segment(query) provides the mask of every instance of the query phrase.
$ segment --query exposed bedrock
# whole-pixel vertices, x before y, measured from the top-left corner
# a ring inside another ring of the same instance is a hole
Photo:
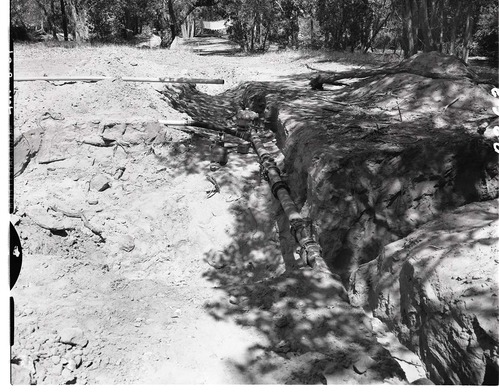
[[[350,277],[349,296],[352,304],[362,307],[387,324],[403,344],[420,356],[432,381],[439,384],[497,384],[499,367],[498,294],[498,246],[497,229],[498,225],[497,200],[469,204],[449,213],[445,213],[437,219],[422,226],[405,238],[387,245],[377,258],[358,268]]]

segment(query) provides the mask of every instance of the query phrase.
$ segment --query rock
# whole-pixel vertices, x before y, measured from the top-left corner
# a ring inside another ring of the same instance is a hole
[[[82,356],[80,355],[75,355],[74,360],[76,368],[79,368],[81,366],[82,362]]]
[[[154,34],[152,34],[150,38],[146,39],[148,40],[144,42],[142,42],[136,45],[137,48],[151,48],[151,49],[155,48],[159,48],[161,44],[161,37]]]
[[[114,176],[115,181],[116,180],[118,180],[122,177],[125,170],[125,167],[119,167],[119,169],[118,167]]]
[[[353,368],[355,372],[359,374],[363,374],[370,368],[376,364],[376,361],[371,358],[371,357],[367,355],[363,355],[362,357],[353,363]]]
[[[153,143],[162,133],[163,129],[163,127],[160,123],[156,122],[148,122],[144,124],[145,126],[145,142],[149,144],[149,143]]]
[[[14,364],[11,364],[11,376],[12,384],[15,385],[32,385],[32,375],[30,371],[30,370],[25,367]]]
[[[432,381],[426,378],[420,378],[410,383],[412,385],[435,385]]]
[[[183,153],[185,153],[188,149],[188,148],[185,144],[181,143],[180,143],[177,148],[178,152],[182,154]]]
[[[93,177],[90,184],[91,189],[101,192],[109,188],[110,186],[107,176],[103,175],[104,174],[100,174]]]
[[[60,342],[66,344],[74,346],[85,347],[88,343],[88,339],[84,335],[83,331],[79,328],[64,328],[60,333]]]
[[[58,355],[53,355],[51,358],[53,364],[56,365],[60,363],[61,361],[61,357]]]
[[[100,147],[104,147],[108,145],[108,143],[104,141],[102,137],[99,135],[97,135],[93,134],[93,135],[86,137],[82,139],[82,143]]]
[[[274,325],[279,328],[282,328],[288,325],[289,323],[289,319],[286,315],[280,314],[278,314],[274,316]]]
[[[47,376],[47,371],[44,366],[40,363],[38,364],[36,371],[36,377],[38,381],[38,383],[41,382],[45,381],[44,380]]]
[[[57,376],[61,374],[63,370],[63,365],[61,362],[51,368],[51,374]]]
[[[90,196],[90,194],[87,199],[87,203],[90,205],[97,205],[98,203],[98,198],[94,196]]]
[[[391,326],[401,343],[420,356],[432,381],[438,384],[482,385],[491,357],[490,352],[494,352],[499,345],[499,332],[496,327],[499,314],[499,305],[497,299],[498,281],[490,278],[497,274],[497,257],[494,250],[498,243],[494,229],[498,225],[496,201],[478,203],[471,203],[422,226],[407,237],[387,245],[384,249],[383,255],[355,270],[350,279],[349,296],[352,304],[373,312],[374,316]]]
[[[274,350],[277,353],[288,353],[291,349],[290,343],[283,340],[276,345],[276,346]]]
[[[67,128],[62,128],[58,126],[53,127],[47,127],[47,132],[45,132],[40,148],[37,155],[37,160],[39,164],[47,164],[68,159],[72,155],[68,152],[74,147],[74,135],[67,131]]]
[[[11,222],[14,226],[18,224],[19,223],[21,219],[18,215],[12,214],[11,217]]]
[[[66,384],[70,384],[75,383],[76,379],[76,375],[74,375],[72,371],[66,368],[62,370],[61,376],[62,378],[64,383]]]
[[[113,141],[120,140],[124,132],[125,132],[126,124],[122,123],[116,123],[112,122],[107,124],[102,125],[102,127],[101,136],[104,141],[109,141],[107,142]]]
[[[239,302],[237,297],[233,295],[231,295],[228,300],[230,304],[237,305]]]
[[[74,371],[76,368],[76,363],[73,359],[69,359],[67,365],[66,363],[66,368],[70,370],[70,371]]]
[[[225,267],[228,263],[228,261],[227,257],[224,253],[223,251],[210,251],[210,252],[207,259],[207,263],[211,266],[216,269],[220,269]]]
[[[121,241],[120,249],[125,251],[127,252],[131,252],[135,247],[134,238],[129,235],[125,235],[123,238],[122,243]]]
[[[43,136],[43,132],[40,130],[33,130],[21,134],[15,135],[14,141],[13,164],[13,175],[16,177],[23,173],[31,160],[35,157],[39,150]]]
[[[57,231],[74,230],[76,227],[76,223],[65,217],[61,218],[55,217],[49,213],[46,209],[38,205],[34,205],[36,206],[31,206],[26,209],[26,215],[34,222],[39,226],[47,230]]]

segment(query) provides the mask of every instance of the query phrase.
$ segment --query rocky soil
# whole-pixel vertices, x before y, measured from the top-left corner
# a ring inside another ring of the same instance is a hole
[[[358,290],[350,280],[352,273],[364,275],[360,291],[376,289],[366,300],[352,304],[365,305],[367,310],[384,321],[392,332],[398,332],[392,319],[400,320],[407,311],[408,304],[393,303],[393,294],[378,292],[376,281],[400,280],[400,284],[418,303],[414,312],[428,324],[433,324],[432,332],[424,332],[416,349],[405,341],[406,345],[424,361],[429,377],[438,384],[476,384],[497,382],[496,329],[489,326],[497,321],[497,281],[490,279],[492,302],[481,302],[489,319],[458,311],[458,325],[468,320],[467,332],[474,325],[480,338],[468,339],[459,352],[453,344],[451,320],[446,318],[432,318],[426,306],[420,305],[417,298],[429,296],[420,292],[419,284],[439,293],[443,290],[424,270],[416,270],[408,280],[387,268],[394,277],[385,277],[382,268],[365,270],[365,265],[379,265],[384,259],[385,245],[405,237],[424,223],[438,219],[442,213],[478,201],[474,213],[489,217],[484,224],[492,227],[484,235],[484,249],[472,246],[467,258],[487,266],[481,275],[497,276],[497,241],[495,237],[499,173],[497,169],[497,156],[490,137],[495,116],[491,108],[498,103],[488,90],[491,86],[479,85],[463,77],[468,71],[460,61],[435,53],[417,55],[406,62],[413,67],[413,71],[371,77],[340,88],[336,87],[318,92],[308,91],[298,83],[255,83],[242,85],[217,97],[214,105],[220,105],[219,116],[214,113],[213,99],[196,90],[183,87],[169,88],[164,92],[179,110],[200,118],[209,116],[214,123],[230,102],[244,100],[245,95],[264,95],[267,100],[267,124],[276,134],[277,142],[284,156],[281,168],[289,182],[294,199],[302,208],[302,214],[312,219],[331,270],[342,275],[345,284],[355,294]],[[456,210],[458,224],[448,228],[443,237],[456,240],[444,242],[439,250],[463,246],[461,237],[448,234],[453,230],[465,229],[467,221],[473,222],[473,214],[465,214],[464,210]],[[448,293],[457,294],[461,289],[458,283],[447,288]],[[390,317],[378,317],[378,306],[386,311]],[[471,357],[467,354],[473,347],[478,349]],[[446,259],[439,259],[434,264],[445,264]],[[458,262],[468,269],[464,258]],[[434,230],[431,225],[424,230]]]
[[[182,47],[172,50],[144,50],[123,47],[49,48],[42,46],[17,46],[15,53],[16,75],[90,75],[224,78],[225,86],[205,85],[182,99],[183,108],[171,101],[183,90],[165,90],[162,85],[126,83],[118,80],[93,83],[34,82],[16,83],[15,108],[15,212],[12,218],[23,247],[23,269],[14,290],[16,326],[12,351],[12,375],[14,384],[232,384],[236,383],[349,384],[406,384],[428,376],[434,383],[481,384],[497,370],[497,336],[490,331],[497,316],[497,279],[486,279],[497,270],[494,235],[494,200],[498,196],[496,160],[490,141],[477,133],[494,101],[465,84],[456,89],[470,88],[456,103],[451,93],[438,95],[432,80],[392,76],[389,80],[363,82],[360,86],[312,91],[307,86],[311,73],[304,64],[325,60],[315,54],[279,53],[248,57],[234,54],[197,55]],[[211,140],[158,124],[157,119],[200,118],[223,124],[230,123],[241,93],[249,88],[242,81],[260,81],[249,89],[265,90],[269,102],[268,119],[276,139],[266,142],[287,174],[295,201],[315,222],[327,262],[334,271],[342,274],[348,292],[335,280],[300,266],[289,232],[283,229],[282,212],[260,175],[256,154],[238,154],[232,138],[228,164],[215,172],[210,172]],[[425,288],[439,282],[437,300],[443,310],[430,314],[425,295],[399,291],[395,280],[370,287],[362,282],[383,279],[382,271],[405,278],[415,271],[431,278],[422,280]],[[478,310],[454,310],[454,299],[466,296],[449,283],[460,283],[471,280],[472,294],[489,298]],[[416,266],[408,256],[422,240],[449,253]],[[440,340],[464,332],[455,355],[447,356],[423,342]],[[449,277],[426,268],[440,261],[463,266]],[[320,64],[325,69],[339,71],[354,68],[346,58]],[[419,313],[415,328],[404,312],[411,305]],[[440,367],[460,362],[463,368],[444,376]],[[477,271],[465,273],[464,260],[478,260]],[[434,223],[447,210],[454,226]],[[439,328],[448,315],[462,327]],[[457,259],[451,251],[458,242],[466,256]],[[479,98],[474,108],[465,105],[471,91]],[[438,230],[446,242],[437,244],[431,233]],[[376,277],[369,277],[373,263],[380,267]],[[392,255],[405,252],[396,265]],[[393,311],[379,310],[382,303]],[[464,237],[451,237],[454,230]]]

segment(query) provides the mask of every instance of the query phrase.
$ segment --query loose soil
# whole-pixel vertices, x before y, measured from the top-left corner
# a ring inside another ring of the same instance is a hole
[[[200,85],[198,90],[210,94],[220,93],[244,81],[278,81],[306,88],[311,72],[305,65],[318,61],[322,70],[344,71],[354,67],[348,57],[339,62],[322,62],[320,55],[286,52],[249,56],[233,53],[200,55],[182,47],[172,50],[146,50],[119,46],[68,48],[25,45],[15,47],[15,74],[19,76],[64,76],[95,75],[116,76],[116,80],[93,83],[41,82],[18,82],[15,91],[15,139],[22,134],[44,134],[39,152],[15,180],[15,214],[12,220],[21,239],[24,267],[12,293],[15,300],[15,341],[11,351],[18,383],[57,384],[141,384],[334,383],[338,384],[407,383],[409,371],[391,368],[384,353],[369,353],[378,360],[376,366],[362,364],[362,357],[355,356],[359,339],[374,339],[373,327],[361,312],[345,324],[345,336],[328,342],[339,347],[332,355],[318,348],[327,340],[328,320],[341,318],[341,306],[329,299],[328,292],[335,289],[303,272],[285,273],[275,218],[276,203],[260,173],[255,153],[239,154],[232,149],[227,166],[210,173],[210,141],[157,123],[159,119],[186,119],[186,115],[175,111],[158,91],[162,85],[149,83],[124,83],[119,76],[223,78],[225,85]],[[304,321],[301,344],[289,344],[281,332],[288,322],[279,311],[284,307],[296,309]],[[322,289],[320,299],[304,287],[288,282],[308,282]],[[114,143],[108,146],[92,145],[92,138],[101,133]],[[307,331],[306,320],[323,320],[321,331]],[[328,379],[328,369],[336,367],[345,369]],[[84,212],[85,220],[65,212]],[[419,365],[412,357],[416,374]],[[211,179],[219,185],[217,192]]]

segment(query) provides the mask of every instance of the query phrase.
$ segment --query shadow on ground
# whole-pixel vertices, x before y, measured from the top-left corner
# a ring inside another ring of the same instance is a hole
[[[333,269],[348,272],[357,265],[373,260],[386,244],[401,238],[447,209],[468,203],[497,197],[497,171],[490,166],[495,157],[489,145],[477,134],[470,134],[461,121],[476,124],[480,119],[474,105],[488,103],[483,91],[479,101],[471,93],[461,98],[454,108],[447,110],[451,99],[466,88],[474,89],[470,82],[427,82],[420,76],[395,75],[381,79],[369,78],[355,85],[357,93],[346,95],[353,87],[342,87],[333,94],[329,91],[311,91],[298,80],[302,76],[298,75],[295,81],[264,83],[246,83],[215,97],[198,92],[193,86],[168,87],[163,94],[173,107],[196,120],[208,121],[221,126],[233,125],[233,117],[245,98],[264,91],[267,99],[267,108],[277,141],[285,156],[282,168],[290,174],[291,194],[300,209],[308,202],[312,217],[322,230],[320,237],[326,260]],[[320,275],[301,266],[281,221],[282,212],[265,187],[254,178],[240,189],[242,198],[231,207],[236,220],[230,245],[220,252],[205,254],[205,262],[213,266],[204,276],[224,293],[221,299],[206,305],[207,311],[218,320],[234,319],[239,324],[256,328],[266,337],[267,346],[250,349],[247,362],[235,364],[250,383],[268,382],[271,376],[283,383],[324,383],[324,374],[329,374],[328,383],[344,383],[346,379],[354,383],[378,382],[401,374],[400,368],[376,342],[370,323],[363,311],[351,307],[343,296],[343,286],[330,275]],[[289,135],[281,128],[272,113],[273,102],[279,104],[279,120],[288,124]],[[243,166],[257,156],[246,155],[239,163]],[[200,170],[186,162],[188,170]]]

